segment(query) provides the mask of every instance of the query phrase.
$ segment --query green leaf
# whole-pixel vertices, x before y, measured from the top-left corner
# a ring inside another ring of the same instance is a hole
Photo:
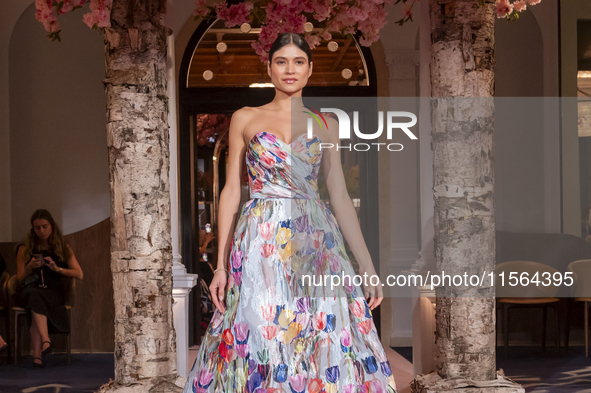
[[[96,22],[92,27],[92,29],[96,29],[95,30],[98,28],[98,23]]]
[[[64,4],[64,2],[63,1],[59,2],[59,3],[57,7],[57,11],[59,12],[62,8]]]

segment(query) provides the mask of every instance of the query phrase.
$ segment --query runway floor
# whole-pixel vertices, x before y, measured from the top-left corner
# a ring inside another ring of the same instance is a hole
[[[56,354],[47,358],[45,369],[33,369],[31,357],[23,357],[18,367],[9,364],[6,357],[0,357],[0,393],[78,393],[93,392],[114,377],[114,363],[112,354],[73,354],[71,365],[67,365],[65,355]],[[591,357],[585,358],[583,346],[570,347],[568,354],[557,358],[555,350],[550,346],[544,354],[539,347],[510,347],[510,358],[504,358],[502,347],[497,354],[497,368],[503,368],[507,376],[522,385],[528,393],[591,393]],[[412,356],[412,348],[387,348],[386,350],[400,393],[411,393],[409,384],[413,377]],[[190,351],[190,365],[192,365],[198,351],[193,347]]]

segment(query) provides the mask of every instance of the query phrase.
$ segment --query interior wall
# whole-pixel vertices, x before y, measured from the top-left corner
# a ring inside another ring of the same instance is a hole
[[[560,188],[558,170],[560,166],[559,155],[559,144],[554,144],[553,148],[546,148],[546,136],[558,139],[558,129],[545,124],[544,118],[545,102],[542,98],[545,94],[545,71],[544,53],[556,51],[550,46],[545,48],[539,24],[531,10],[521,15],[518,23],[510,23],[502,19],[497,19],[495,43],[496,64],[495,81],[495,207],[496,229],[514,232],[560,232],[559,222],[553,217],[560,212],[559,200],[554,191]],[[554,106],[554,113],[557,120],[558,106]],[[552,11],[551,7],[546,7],[546,11]],[[548,188],[548,184],[553,184],[553,188]]]
[[[9,112],[8,81],[8,50],[10,37],[15,24],[18,19],[23,12],[32,2],[31,0],[14,0],[4,3],[0,15],[0,242],[11,241],[12,237],[11,208],[10,149]]]
[[[18,18],[10,39],[8,52],[10,155],[11,238],[16,241],[23,237],[29,229],[29,218],[37,208],[47,208],[61,224],[65,235],[89,227],[109,217],[110,213],[105,112],[106,102],[102,81],[104,74],[104,46],[101,32],[90,30],[81,20],[84,9],[60,17],[62,43],[49,41],[41,24],[34,19],[35,7],[32,3]]]

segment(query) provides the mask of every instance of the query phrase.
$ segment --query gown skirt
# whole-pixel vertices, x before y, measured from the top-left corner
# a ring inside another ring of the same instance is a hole
[[[267,132],[259,132],[249,141],[246,158],[251,199],[242,206],[233,238],[229,264],[228,288],[225,296],[226,310],[224,314],[216,310],[204,337],[183,393],[225,392],[272,393],[397,393],[396,383],[361,288],[347,278],[355,274],[346,252],[342,235],[334,215],[318,195],[317,179],[322,155],[319,136],[308,139],[305,133],[288,144]],[[333,275],[342,279],[339,284]]]

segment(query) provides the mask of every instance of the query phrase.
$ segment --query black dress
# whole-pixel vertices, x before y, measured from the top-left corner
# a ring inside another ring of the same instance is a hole
[[[42,267],[34,269],[30,276],[36,277],[36,281],[28,284],[20,289],[17,294],[17,305],[26,309],[28,320],[30,326],[32,320],[31,311],[46,316],[48,321],[48,329],[49,333],[65,333],[69,332],[68,316],[63,291],[63,276],[59,273],[53,271],[46,265]],[[69,268],[66,263],[58,259],[57,255],[46,250],[39,251],[45,257],[51,257],[58,267]]]

